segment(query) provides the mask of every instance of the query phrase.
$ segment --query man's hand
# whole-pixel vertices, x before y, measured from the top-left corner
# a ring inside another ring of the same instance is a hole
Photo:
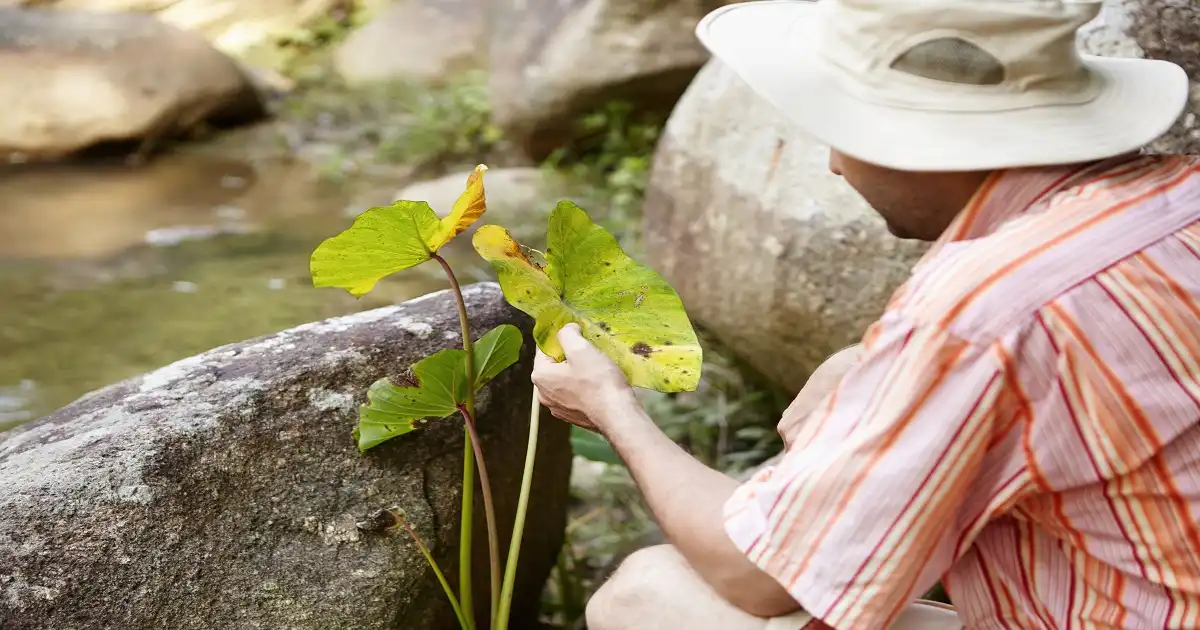
[[[753,565],[737,548],[724,531],[723,506],[739,484],[735,480],[702,464],[669,439],[646,415],[620,369],[580,334],[579,327],[572,324],[563,328],[557,336],[567,359],[560,363],[539,352],[532,377],[538,387],[540,401],[549,408],[554,416],[584,428],[602,433],[626,463],[665,534],[687,560],[690,566],[724,598],[751,614],[766,618],[794,611],[799,606],[777,582]]]
[[[633,392],[625,376],[615,363],[582,336],[579,326],[573,323],[563,327],[556,336],[565,354],[565,360],[559,363],[538,349],[532,379],[538,389],[540,402],[550,410],[553,416],[580,427],[607,435],[609,428],[602,425],[608,408],[625,406],[633,401]]]

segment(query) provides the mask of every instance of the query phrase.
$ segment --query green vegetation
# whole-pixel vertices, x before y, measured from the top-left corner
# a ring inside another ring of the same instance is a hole
[[[628,102],[612,101],[581,117],[577,123],[579,140],[574,146],[558,148],[543,163],[541,167],[563,173],[599,190],[609,205],[604,224],[617,233],[623,246],[634,251],[640,251],[640,235],[641,205],[645,194],[654,150],[665,121],[663,117],[637,112]]]
[[[303,158],[315,163],[316,175],[325,180],[341,184],[359,175],[399,170],[407,175],[432,175],[486,161],[503,149],[500,131],[491,124],[484,75],[476,72],[463,74],[444,85],[430,87],[403,81],[396,81],[350,90],[326,70],[299,81],[294,95],[280,106],[279,119],[275,122],[276,140],[290,151],[309,151]]]
[[[461,288],[449,263],[437,252],[486,213],[482,164],[468,176],[465,190],[445,218],[439,218],[426,201],[401,200],[363,212],[347,230],[320,243],[311,257],[312,280],[315,287],[339,287],[358,298],[370,292],[382,278],[435,259],[443,269],[456,299],[463,348],[443,350],[417,361],[402,385],[384,377],[370,386],[354,436],[362,452],[416,430],[425,421],[461,414],[465,427],[460,534],[460,572],[457,594],[400,509],[391,511],[395,527],[404,526],[430,564],[464,630],[477,628],[471,588],[471,561],[475,472],[477,467],[487,528],[490,564],[490,629],[507,630],[534,469],[540,417],[537,390],[533,391],[526,459],[507,559],[501,559],[491,486],[477,427],[475,395],[481,387],[519,359],[523,336],[515,326],[501,325],[474,341]],[[564,200],[549,215],[545,254],[521,245],[503,227],[484,224],[472,238],[476,250],[495,269],[507,301],[535,318],[533,331],[536,344],[551,357],[564,358],[555,335],[568,323],[580,323],[584,335],[618,364],[634,386],[665,392],[692,391],[700,381],[701,354],[697,339],[677,294],[657,273],[627,256],[609,233],[591,221],[584,210]]]
[[[431,176],[457,168],[478,156],[495,155],[502,164],[506,142],[488,121],[489,111],[481,75],[468,75],[444,86],[420,89],[395,83],[360,93],[355,99],[319,95],[296,109],[305,120],[326,119],[330,130],[372,120],[372,131],[356,135],[343,155],[357,155],[354,171],[405,163]],[[704,359],[702,375],[694,391],[674,393],[639,391],[639,396],[651,416],[667,434],[707,464],[735,475],[777,453],[783,445],[773,425],[789,401],[713,339],[699,330]],[[658,529],[624,467],[603,438],[576,429],[572,439],[576,453],[592,464],[575,472],[592,480],[576,484],[567,542],[544,599],[544,620],[563,628],[582,627],[584,603],[620,559],[638,547],[657,542]],[[600,224],[616,237],[621,247],[638,258],[641,251],[641,205],[645,194],[653,152],[666,120],[635,111],[627,102],[611,102],[578,119],[578,143],[555,151],[539,166],[587,187],[604,207]]]

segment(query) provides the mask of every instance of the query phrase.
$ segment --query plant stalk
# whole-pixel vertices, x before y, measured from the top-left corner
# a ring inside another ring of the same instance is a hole
[[[485,461],[482,450],[482,444],[473,419],[464,407],[459,409],[463,415],[478,465],[478,470],[483,499],[488,537],[490,564],[490,583],[492,595],[491,600],[493,604],[490,622],[492,628],[496,628],[501,579],[498,533],[492,493]]]
[[[527,513],[537,448],[540,418],[540,406],[538,388],[533,386],[527,449],[519,496],[501,592],[498,618],[493,630],[507,630],[511,608],[513,591]]]
[[[434,571],[437,578],[448,598],[463,630],[468,630],[472,627],[468,620],[464,615],[462,608],[459,602],[439,566],[428,549],[423,543],[420,538],[412,527],[407,521],[403,521],[404,526]]]
[[[470,430],[465,428],[464,432],[463,477],[460,531],[459,579],[460,601],[470,625],[470,630],[475,628],[471,578],[475,464],[475,459]],[[456,298],[462,338],[462,345],[466,355],[465,364],[467,375],[467,389],[465,405],[468,415],[474,418],[475,412],[475,375],[472,342],[468,314],[460,285],[452,269],[446,260],[434,252],[431,257],[437,261],[444,270]],[[495,610],[495,594],[492,594],[492,603],[491,610]]]

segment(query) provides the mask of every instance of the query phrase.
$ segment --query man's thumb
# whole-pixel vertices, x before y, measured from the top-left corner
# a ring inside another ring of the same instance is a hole
[[[580,356],[595,351],[594,346],[585,338],[582,335],[580,326],[576,323],[569,323],[562,327],[557,334],[557,338],[567,359],[570,360],[572,356]]]

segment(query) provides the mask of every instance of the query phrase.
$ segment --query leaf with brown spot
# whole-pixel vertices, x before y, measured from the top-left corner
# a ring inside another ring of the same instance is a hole
[[[658,273],[627,256],[613,236],[593,222],[578,205],[562,200],[549,217],[544,269],[535,264],[506,230],[498,226],[484,225],[476,232],[473,243],[478,253],[492,264],[508,302],[535,318],[534,337],[541,350],[560,361],[564,356],[555,336],[566,323],[579,323],[584,336],[616,362],[634,386],[665,392],[690,391],[698,386],[702,355],[698,340],[677,293]]]

